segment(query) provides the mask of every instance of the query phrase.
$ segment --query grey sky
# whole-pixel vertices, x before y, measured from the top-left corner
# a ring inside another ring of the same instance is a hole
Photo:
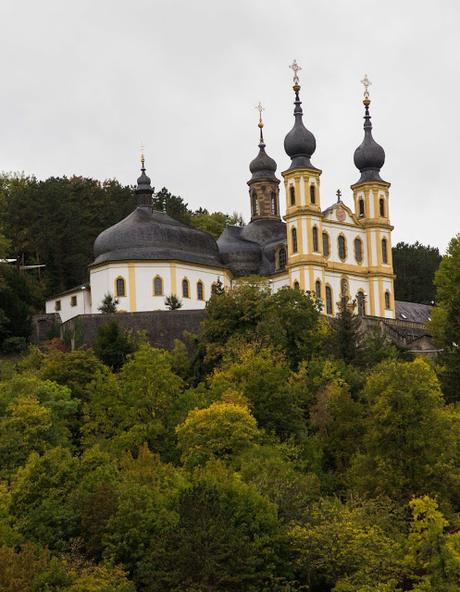
[[[267,151],[278,163],[278,173],[288,167],[289,160],[283,149],[283,138],[292,126],[293,94],[289,65],[295,57],[302,66],[301,77],[304,120],[317,139],[317,150],[311,161],[323,170],[321,196],[323,209],[335,200],[336,188],[341,188],[344,201],[351,205],[350,185],[359,178],[353,163],[353,152],[362,140],[362,77],[366,71],[372,82],[371,91],[374,137],[387,151],[382,177],[391,182],[391,212],[395,241],[420,242],[445,248],[449,239],[459,231],[459,189],[460,83],[460,2],[456,0],[226,0],[39,0],[1,0],[0,9],[3,84],[0,96],[0,170],[32,173],[39,177],[77,174],[102,179],[115,177],[123,183],[134,183],[138,173],[139,145],[144,142],[148,172],[157,188],[165,185],[195,208],[242,212],[247,221],[249,217],[247,186],[249,161],[257,154],[258,133],[256,104],[260,99],[267,109],[264,113]]]

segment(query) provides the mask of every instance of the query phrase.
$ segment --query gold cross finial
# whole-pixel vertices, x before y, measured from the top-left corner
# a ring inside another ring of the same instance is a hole
[[[294,75],[293,76],[293,81],[295,85],[298,85],[300,81],[299,80],[298,72],[302,69],[301,66],[298,65],[295,59],[294,59],[292,64],[288,67],[293,70]]]
[[[340,189],[338,189],[336,193],[337,198],[337,202],[341,202],[341,198],[342,194]]]
[[[363,80],[361,80],[362,85],[363,83],[364,89],[364,97],[367,101],[369,98],[369,87],[372,83],[371,82],[368,78],[367,74],[365,74]]]
[[[141,151],[141,168],[144,169],[145,167],[144,147],[143,143],[142,142],[140,149]]]
[[[259,114],[259,125],[258,123],[259,128],[262,128],[264,124],[263,125],[262,117],[262,113],[265,109],[262,105],[260,101],[259,101],[258,105],[254,108],[258,110]]]

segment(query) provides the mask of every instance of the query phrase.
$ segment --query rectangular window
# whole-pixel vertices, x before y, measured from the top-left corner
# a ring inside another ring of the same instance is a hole
[[[77,297],[78,296],[74,295],[72,296],[71,297],[71,306],[73,307],[77,306]]]
[[[60,300],[56,300],[55,303],[55,311],[61,311],[61,302]]]

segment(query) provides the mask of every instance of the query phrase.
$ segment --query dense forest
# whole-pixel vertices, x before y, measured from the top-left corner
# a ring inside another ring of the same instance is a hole
[[[4,592],[457,592],[460,581],[460,352],[460,237],[453,240],[436,276],[438,306],[432,323],[445,352],[436,362],[410,358],[376,333],[361,335],[352,302],[341,302],[339,315],[329,324],[321,314],[321,303],[299,290],[284,288],[273,295],[261,280],[250,279],[231,291],[216,290],[208,304],[208,315],[199,337],[190,335],[170,353],[150,347],[141,334],[122,333],[115,321],[101,326],[94,348],[69,352],[58,338],[0,365],[0,589]]]

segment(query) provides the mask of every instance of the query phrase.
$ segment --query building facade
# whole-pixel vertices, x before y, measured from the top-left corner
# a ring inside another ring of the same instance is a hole
[[[364,109],[364,139],[354,154],[354,162],[361,176],[351,187],[353,206],[346,206],[338,190],[337,201],[323,209],[320,180],[322,171],[310,162],[317,146],[315,137],[304,125],[297,67],[294,62],[294,125],[285,137],[284,148],[292,163],[282,174],[284,184],[276,175],[277,163],[266,153],[261,116],[259,120],[260,137],[258,154],[249,167],[252,177],[248,180],[251,220],[246,226],[227,226],[217,241],[208,234],[174,220],[165,213],[152,209],[153,190],[142,159],[141,173],[136,186],[137,206],[131,214],[99,235],[94,244],[94,261],[90,266],[90,283],[48,299],[45,312],[58,312],[63,322],[79,314],[97,313],[105,296],[110,293],[117,299],[119,311],[137,312],[167,309],[165,298],[173,294],[180,299],[184,309],[203,309],[218,281],[227,289],[244,276],[255,275],[265,277],[274,291],[286,286],[312,292],[323,301],[323,311],[330,316],[337,313],[337,303],[345,298],[357,301],[357,312],[383,318],[395,318],[394,278],[392,261],[389,184],[379,176],[386,157],[383,148],[373,139],[367,78],[365,78]],[[279,187],[284,185],[284,191],[281,199]],[[284,217],[280,216],[283,202]]]

